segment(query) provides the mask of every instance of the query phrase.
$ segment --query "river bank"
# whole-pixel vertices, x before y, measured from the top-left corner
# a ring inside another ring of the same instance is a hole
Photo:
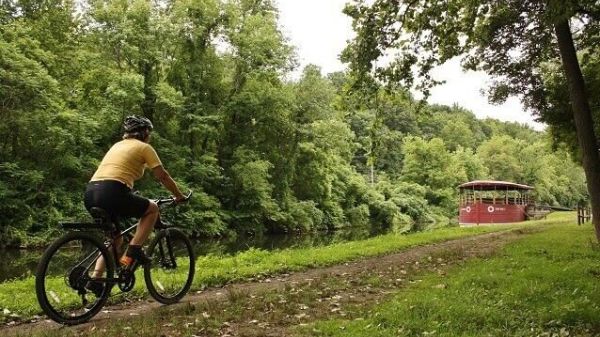
[[[334,243],[361,240],[392,232],[391,228],[360,227],[356,226],[333,231],[323,231],[319,232],[251,235],[243,234],[214,237],[196,237],[191,239],[197,256],[211,255],[216,256],[231,256],[250,249],[269,251],[291,248],[303,248],[324,246]],[[13,279],[21,279],[33,275],[46,246],[53,240],[48,240],[40,243],[40,247],[25,247],[0,249],[0,261],[11,261],[11,263],[0,264],[0,283]],[[51,238],[56,240],[58,236]]]
[[[538,227],[550,223],[563,223],[572,218],[571,214],[556,214],[547,220],[527,222],[508,226],[494,226],[463,228],[446,228],[438,230],[407,235],[389,234],[365,240],[332,244],[327,246],[307,248],[292,248],[270,252],[254,249],[228,257],[207,255],[199,258],[197,264],[197,274],[193,284],[193,290],[198,291],[212,287],[217,287],[234,282],[262,279],[288,272],[305,270],[309,268],[323,267],[353,261],[368,257],[378,256],[404,250],[414,246],[439,242],[486,233],[518,228]],[[33,292],[33,277],[0,284],[0,308],[3,312],[2,319],[6,322],[35,320],[40,311]],[[113,304],[145,298],[145,288],[142,282],[138,282],[132,292],[114,298]]]

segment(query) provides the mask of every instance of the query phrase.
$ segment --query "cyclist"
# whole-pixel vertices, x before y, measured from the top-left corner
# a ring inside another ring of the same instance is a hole
[[[136,116],[127,116],[123,124],[124,134],[122,140],[114,144],[105,155],[86,188],[84,199],[85,206],[88,211],[93,207],[103,208],[114,219],[121,217],[131,217],[140,218],[135,234],[129,243],[127,251],[120,259],[120,264],[129,265],[135,260],[144,265],[150,262],[141,248],[153,229],[159,213],[157,204],[132,192],[134,182],[142,177],[146,167],[150,169],[163,186],[173,194],[177,203],[186,199],[170,175],[163,166],[155,150],[149,143],[153,126],[150,120],[144,117]],[[101,257],[96,264],[92,279],[101,277],[105,269],[105,262]],[[104,286],[103,282],[96,282],[90,281],[86,287],[97,295],[101,294]],[[122,246],[122,237],[115,242],[117,248]]]

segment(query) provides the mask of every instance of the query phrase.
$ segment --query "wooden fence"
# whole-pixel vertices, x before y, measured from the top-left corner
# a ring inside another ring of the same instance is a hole
[[[586,222],[591,221],[592,216],[590,208],[588,205],[578,205],[577,210],[577,219],[578,225],[582,225],[581,224]]]

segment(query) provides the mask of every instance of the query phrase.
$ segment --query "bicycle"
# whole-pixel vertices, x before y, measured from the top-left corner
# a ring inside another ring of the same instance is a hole
[[[123,231],[118,231],[120,218],[113,222],[106,211],[99,208],[93,208],[89,211],[94,219],[92,223],[78,222],[61,224],[63,228],[70,230],[51,244],[44,253],[37,267],[35,283],[37,299],[43,311],[53,320],[61,324],[72,325],[83,323],[95,316],[105,305],[115,285],[122,291],[112,296],[131,291],[135,286],[137,263],[123,268],[118,261],[121,252],[114,242],[123,236],[125,243],[138,224],[134,224]],[[190,290],[195,270],[195,257],[190,240],[183,232],[163,220],[159,216],[154,228],[155,237],[150,241],[146,253],[153,261],[144,268],[144,280],[150,295],[157,301],[163,304],[177,303]],[[85,286],[91,281],[96,262],[101,256],[105,262],[105,271],[102,278],[93,278],[94,282],[103,284],[101,291],[91,291]],[[176,206],[175,199],[171,197],[153,200],[158,204],[161,211],[168,206]],[[104,231],[106,240],[102,242],[90,229]]]

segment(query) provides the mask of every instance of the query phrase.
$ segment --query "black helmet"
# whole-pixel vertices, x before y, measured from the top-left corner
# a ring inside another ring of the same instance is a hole
[[[131,115],[133,116],[127,116],[124,121],[123,126],[125,133],[132,133],[144,130],[149,130],[149,131],[153,130],[153,124],[148,118],[137,116]]]

